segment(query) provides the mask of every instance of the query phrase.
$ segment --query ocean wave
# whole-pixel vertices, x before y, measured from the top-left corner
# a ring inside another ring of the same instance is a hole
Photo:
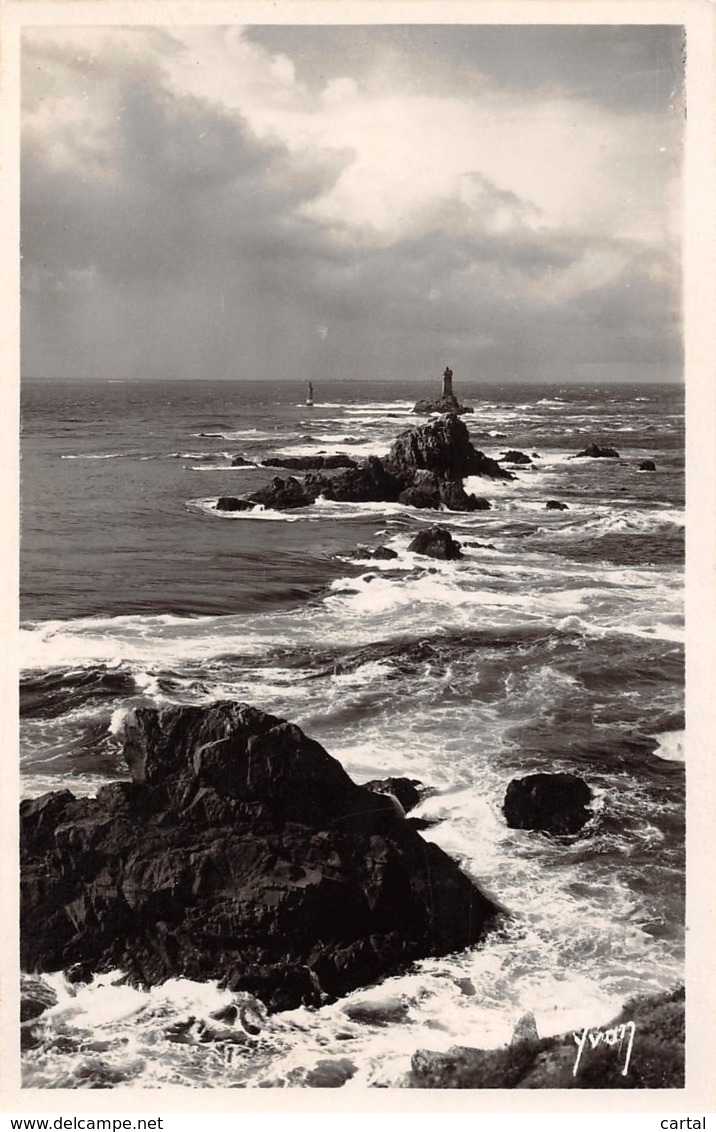
[[[677,730],[675,731],[663,732],[655,736],[658,745],[654,753],[660,758],[667,761],[680,762],[685,762],[685,748],[686,734],[684,730]]]

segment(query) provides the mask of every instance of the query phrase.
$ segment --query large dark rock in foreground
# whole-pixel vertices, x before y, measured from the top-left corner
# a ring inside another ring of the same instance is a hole
[[[437,846],[424,842],[389,799],[354,784],[336,760],[295,726],[244,704],[221,702],[205,707],[138,708],[125,723],[124,752],[133,780],[105,785],[95,798],[76,798],[66,790],[21,803],[22,867],[22,967],[28,972],[49,971],[80,963],[86,972],[122,968],[134,981],[150,985],[178,975],[200,980],[212,979],[256,995],[273,1010],[317,1003],[385,977],[418,959],[463,949],[480,941],[497,914],[497,909]]]
[[[585,1040],[585,1047],[574,1072],[578,1049],[573,1031],[545,1039],[527,1036],[504,1048],[488,1050],[456,1046],[444,1053],[419,1049],[413,1056],[407,1086],[419,1088],[465,1088],[577,1089],[684,1088],[685,1020],[683,986],[671,991],[628,1001],[619,1015],[605,1026],[591,1030]],[[635,1028],[633,1046],[626,1062],[631,1022]],[[627,1026],[624,1040],[619,1044],[620,1026]]]
[[[578,832],[592,816],[588,807],[592,799],[592,793],[586,782],[580,777],[566,773],[545,774],[540,773],[513,780],[508,784],[503,809],[508,826],[515,828],[537,830],[557,835],[572,834]]]

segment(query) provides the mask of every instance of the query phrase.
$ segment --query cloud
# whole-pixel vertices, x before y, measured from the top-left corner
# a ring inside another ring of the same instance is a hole
[[[371,376],[375,367],[390,366],[396,377],[422,374],[450,348],[465,366],[483,362],[509,373],[552,373],[569,359],[611,357],[672,373],[678,348],[680,126],[675,113],[611,107],[553,86],[529,90],[481,73],[461,57],[460,68],[472,79],[459,94],[441,53],[430,70],[423,56],[401,53],[395,39],[341,61],[349,70],[306,79],[305,56],[293,50],[291,28],[268,46],[243,29],[210,27],[183,29],[38,29],[26,34],[24,50],[23,209],[24,306],[23,359],[26,373],[152,373],[168,376],[297,376],[313,371]],[[372,29],[356,30],[362,51]]]

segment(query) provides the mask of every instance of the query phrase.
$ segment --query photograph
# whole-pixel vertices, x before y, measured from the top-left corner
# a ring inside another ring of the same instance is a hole
[[[684,278],[688,34],[684,22],[448,22],[432,4],[429,20],[331,19],[180,20],[73,20],[67,5],[19,28],[20,469],[19,626],[19,1054],[22,1090],[155,1090],[159,1102],[173,1090],[342,1090],[347,1108],[366,1090],[685,1090],[685,1027],[692,1007],[686,960],[685,481],[687,383]]]

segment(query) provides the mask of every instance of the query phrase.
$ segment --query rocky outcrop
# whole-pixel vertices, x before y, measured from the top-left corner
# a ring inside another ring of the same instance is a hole
[[[245,503],[283,510],[307,506],[320,497],[336,502],[398,502],[417,507],[468,512],[490,508],[489,500],[465,492],[463,478],[472,475],[509,481],[515,477],[495,461],[474,448],[465,425],[453,414],[404,432],[396,440],[386,457],[369,456],[357,465],[346,456],[285,458],[291,467],[314,468],[303,480],[275,478],[266,486],[246,497]],[[234,501],[231,507],[224,505],[218,509],[239,510],[233,497],[223,497]],[[323,471],[341,468],[337,475],[325,475]],[[344,468],[345,460],[351,465]]]
[[[416,414],[425,415],[450,413],[463,415],[464,414],[470,414],[474,412],[473,408],[460,403],[456,397],[453,395],[448,397],[441,397],[434,399],[421,399],[417,401],[413,408],[412,412]]]
[[[263,467],[278,467],[293,470],[308,471],[315,470],[356,468],[358,465],[356,460],[344,454],[333,454],[329,455],[319,455],[291,457],[273,457],[263,461]]]
[[[452,384],[453,372],[450,367],[446,367],[443,378],[441,394],[440,398],[419,400],[413,408],[413,412],[422,414],[443,413],[463,414],[474,412],[472,408],[460,404],[454,393]]]
[[[459,541],[455,540],[447,529],[436,525],[433,525],[419,532],[413,539],[407,549],[417,554],[445,560],[453,560],[461,558],[462,554]]]
[[[575,1070],[578,1048],[574,1032],[543,1039],[529,1025],[508,1047],[486,1050],[456,1045],[444,1053],[420,1049],[413,1055],[407,1085],[415,1088],[502,1089],[584,1089],[683,1088],[685,1035],[684,988],[678,987],[671,991],[628,1001],[618,1016],[603,1026],[590,1032],[593,1039],[585,1037],[585,1048]],[[627,1064],[629,1022],[635,1025],[635,1038]],[[626,1026],[626,1038],[620,1044],[619,1037],[621,1025]]]
[[[269,484],[248,496],[247,501],[252,504],[259,504],[267,508],[283,510],[293,509],[308,506],[315,498],[308,494],[303,484],[293,476],[283,479],[279,477],[274,477]]]
[[[386,470],[406,486],[413,483],[417,471],[434,472],[440,479],[455,480],[475,475],[501,480],[511,480],[515,477],[496,462],[473,447],[466,426],[455,414],[449,414],[427,424],[401,433],[397,438],[383,462]]]
[[[234,990],[252,993],[273,1010],[317,1003],[380,979],[420,958],[460,950],[481,940],[498,910],[437,846],[424,842],[390,800],[354,784],[336,760],[295,726],[244,704],[221,702],[205,707],[137,708],[124,723],[124,755],[133,780],[106,785],[95,798],[76,798],[67,790],[21,803],[22,965],[28,972],[49,971],[79,963],[85,972],[122,968],[137,983],[150,985],[178,975],[198,980],[217,979]]]
[[[517,450],[509,450],[500,457],[501,462],[524,465],[528,465],[532,464],[532,459],[526,454]]]
[[[223,496],[218,499],[216,505],[216,509],[220,511],[241,511],[252,510],[255,504],[247,500],[231,496]]]
[[[556,835],[575,834],[584,826],[592,815],[588,807],[592,800],[592,793],[586,782],[580,777],[566,773],[545,774],[540,773],[513,780],[509,783],[504,800],[503,809],[508,826],[513,828],[537,830]]]
[[[656,471],[656,465],[654,461],[650,459],[640,461],[639,468],[640,471]]]
[[[593,442],[585,449],[577,454],[577,458],[589,457],[594,458],[619,458],[619,454],[614,448],[608,447],[601,447]]]
[[[546,509],[551,510],[560,510],[560,511],[568,509],[568,505],[563,502],[555,500],[548,500],[545,505]]]
[[[396,502],[400,491],[400,486],[396,479],[387,472],[381,459],[375,456],[365,458],[356,468],[347,470],[334,477],[323,476],[319,474],[309,474],[304,480],[304,489],[308,496],[313,499],[323,496],[327,499],[340,502]]]
[[[231,467],[245,467],[256,466],[254,462],[247,459],[240,455],[235,455],[231,461]]]

